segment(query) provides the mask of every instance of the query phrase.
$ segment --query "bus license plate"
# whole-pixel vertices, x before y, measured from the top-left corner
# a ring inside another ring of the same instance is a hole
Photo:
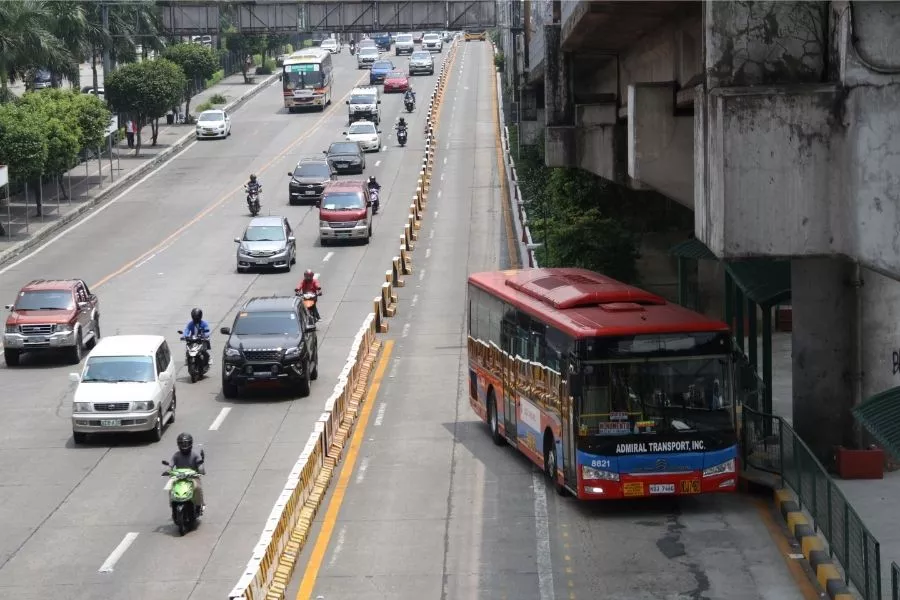
[[[674,484],[651,484],[649,487],[649,491],[651,495],[664,494],[674,494],[675,490]]]
[[[627,497],[641,496],[645,495],[644,494],[643,482],[631,482],[623,484],[623,495]]]
[[[121,426],[121,420],[115,419],[111,420],[101,420],[99,424],[103,427],[117,427]]]
[[[680,482],[680,489],[682,494],[699,494],[701,491],[700,484],[700,480],[684,480]]]

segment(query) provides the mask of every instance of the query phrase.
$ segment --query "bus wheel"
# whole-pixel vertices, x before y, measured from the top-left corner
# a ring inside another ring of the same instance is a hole
[[[553,436],[548,431],[545,435],[545,444],[544,457],[545,473],[550,483],[559,495],[564,496],[566,493],[565,487],[558,483],[558,464],[556,448]]]
[[[493,389],[490,389],[488,396],[488,420],[492,441],[499,446],[503,445],[505,440],[499,432],[499,419],[497,411],[495,395]]]

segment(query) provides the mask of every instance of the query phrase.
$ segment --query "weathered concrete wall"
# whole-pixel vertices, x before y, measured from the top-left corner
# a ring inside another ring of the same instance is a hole
[[[828,2],[780,2],[769,1],[708,2],[704,4],[705,12],[706,55],[705,68],[708,88],[785,83],[816,83],[824,81],[826,57],[828,53],[826,39],[828,8]]]
[[[619,143],[618,136],[623,135],[622,128],[618,123],[615,103],[606,104],[576,105],[575,122],[575,150],[578,167],[610,180],[618,180],[620,175],[616,153]]]
[[[862,400],[885,390],[900,385],[900,282],[870,270],[862,269],[863,286],[861,287],[862,321],[861,341],[863,371],[862,386]]]

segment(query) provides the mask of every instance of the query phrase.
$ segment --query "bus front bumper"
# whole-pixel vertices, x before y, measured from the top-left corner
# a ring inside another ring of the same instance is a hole
[[[717,493],[737,492],[738,475],[733,471],[704,477],[701,471],[696,472],[656,474],[649,473],[631,474],[621,474],[617,480],[607,479],[586,479],[579,474],[577,494],[579,499],[594,500],[641,498],[663,496],[680,496]]]

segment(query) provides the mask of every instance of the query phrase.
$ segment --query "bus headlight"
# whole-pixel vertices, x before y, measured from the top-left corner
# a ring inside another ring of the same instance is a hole
[[[582,479],[587,480],[596,480],[619,481],[619,474],[611,472],[599,470],[582,464]]]
[[[704,469],[702,473],[702,477],[710,477],[735,472],[735,462],[734,458],[709,468]]]

